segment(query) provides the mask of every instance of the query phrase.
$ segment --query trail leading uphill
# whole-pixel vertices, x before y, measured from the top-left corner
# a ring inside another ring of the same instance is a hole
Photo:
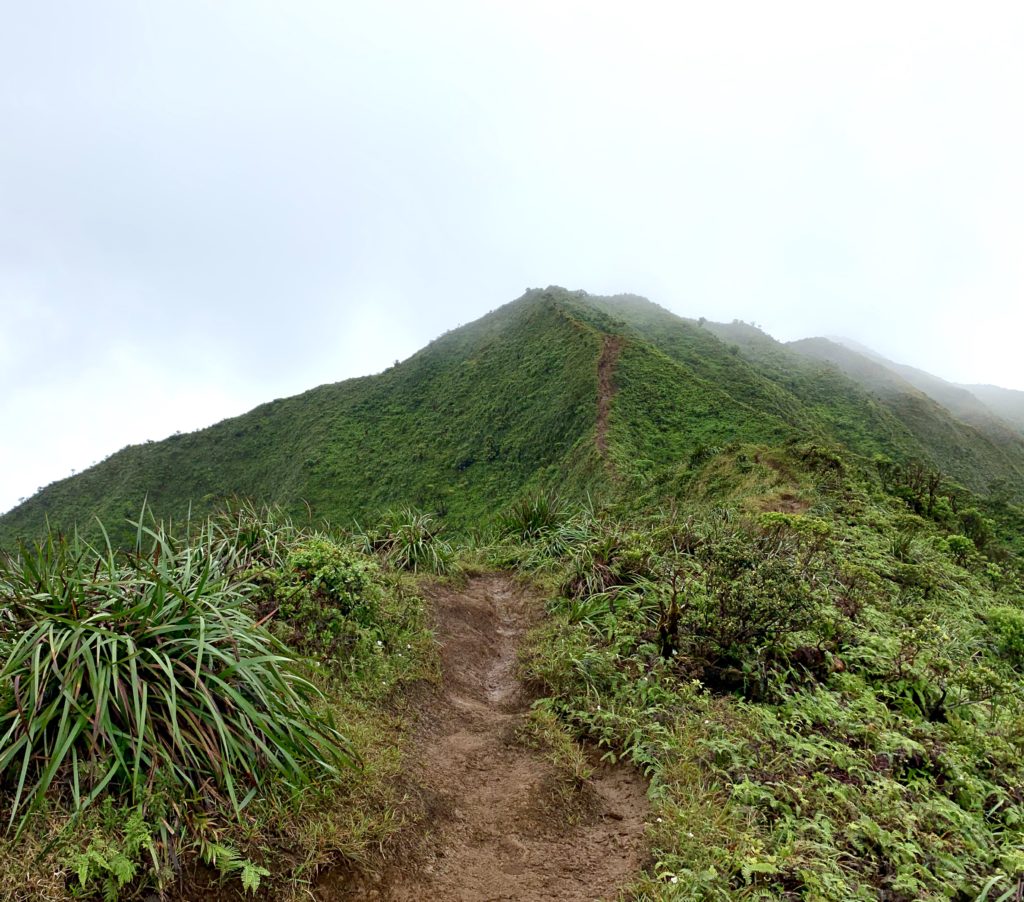
[[[541,754],[523,746],[514,736],[528,706],[528,698],[515,673],[516,650],[523,634],[535,617],[534,600],[504,575],[474,578],[461,592],[439,587],[433,594],[437,633],[442,644],[443,684],[436,711],[425,717],[419,752],[413,756],[411,776],[421,785],[433,821],[415,860],[393,868],[374,886],[320,888],[320,899],[375,898],[408,902],[424,900],[588,900],[613,897],[646,862],[642,838],[647,807],[644,783],[636,773],[626,768],[599,767],[592,778],[587,803],[572,824],[553,792],[559,773]]]

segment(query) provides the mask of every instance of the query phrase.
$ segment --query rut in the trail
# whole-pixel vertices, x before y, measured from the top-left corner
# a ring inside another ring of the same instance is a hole
[[[516,675],[516,654],[520,638],[536,617],[536,602],[506,576],[475,577],[462,591],[438,589],[433,595],[438,637],[442,647],[443,685],[436,711],[426,715],[418,750],[411,755],[411,777],[421,786],[433,821],[425,825],[426,838],[412,861],[395,865],[376,882],[349,888],[345,894],[320,898],[370,898],[408,902],[424,900],[588,900],[614,897],[646,863],[642,837],[647,806],[644,781],[630,769],[599,767],[587,792],[589,803],[573,823],[552,793],[559,776],[542,755],[523,746],[515,737],[530,702]]]
[[[597,450],[603,458],[607,455],[608,445],[607,438],[612,400],[615,394],[614,373],[616,365],[624,344],[623,337],[608,335],[604,339],[601,355],[598,362],[598,403],[596,421],[595,442]]]

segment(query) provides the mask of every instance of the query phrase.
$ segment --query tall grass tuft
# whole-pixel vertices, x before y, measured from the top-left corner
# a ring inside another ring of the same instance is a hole
[[[136,551],[126,555],[54,534],[14,556],[0,556],[0,649],[6,649],[0,672],[0,784],[10,800],[8,830],[58,787],[79,811],[107,792],[143,807],[155,790],[170,790],[175,798],[199,798],[240,812],[270,775],[296,785],[355,761],[345,737],[317,713],[319,691],[301,673],[293,655],[245,611],[247,584],[235,565],[245,552],[232,547],[227,533],[208,522],[191,541],[178,541],[160,527],[146,528],[140,524]]]
[[[357,540],[365,552],[379,555],[386,563],[394,568],[416,572],[425,571],[441,575],[449,574],[454,568],[454,552],[451,545],[442,538],[443,526],[430,515],[410,508],[386,512],[374,528],[358,531]]]
[[[521,541],[534,541],[553,531],[567,519],[567,511],[556,495],[551,492],[539,492],[518,498],[507,509],[501,519],[502,527],[506,533]]]

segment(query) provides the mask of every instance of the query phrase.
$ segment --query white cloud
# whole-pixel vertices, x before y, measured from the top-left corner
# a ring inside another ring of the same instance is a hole
[[[634,290],[687,315],[756,320],[785,339],[813,333],[849,335],[939,375],[1024,389],[1024,368],[1013,337],[1022,333],[1024,210],[1024,96],[1024,7],[1019,4],[754,2],[436,2],[257,4],[247,2],[71,6],[43,1],[9,9],[0,41],[0,373],[0,428],[5,465],[0,471],[0,506],[124,443],[197,425],[307,386],[382,366],[535,285],[558,283],[599,292]],[[159,400],[128,429],[123,411],[147,398]]]

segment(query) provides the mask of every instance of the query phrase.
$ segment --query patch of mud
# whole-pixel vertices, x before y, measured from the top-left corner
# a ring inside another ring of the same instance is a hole
[[[317,888],[316,899],[376,899],[409,902],[427,900],[557,900],[571,902],[613,897],[646,863],[643,834],[648,808],[644,781],[631,768],[598,767],[585,791],[585,802],[569,813],[556,799],[559,773],[543,756],[515,740],[530,700],[516,675],[516,653],[523,634],[538,615],[538,603],[506,576],[475,577],[463,590],[436,588],[432,596],[443,666],[443,685],[431,711],[425,713],[419,751],[411,754],[412,779],[419,784],[431,822],[424,825],[422,845],[405,861],[392,863],[381,875],[329,874]]]
[[[810,502],[806,501],[791,493],[783,492],[776,497],[764,501],[761,506],[763,511],[768,512],[791,513],[804,513],[810,506]]]

